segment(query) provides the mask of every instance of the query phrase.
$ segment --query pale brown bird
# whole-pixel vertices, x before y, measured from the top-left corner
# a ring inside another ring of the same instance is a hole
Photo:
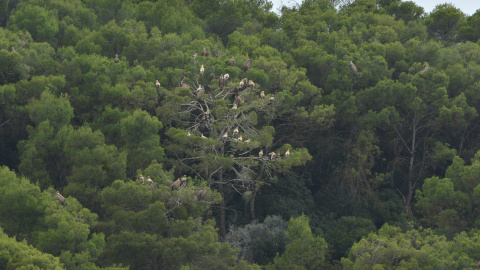
[[[275,101],[275,97],[272,95],[269,99],[269,103],[271,104]]]
[[[236,127],[233,132],[233,136],[236,136],[239,132],[239,131],[238,127]]]
[[[351,69],[354,73],[357,72],[357,68],[353,62],[351,60],[349,63]]]
[[[145,179],[143,175],[141,173],[140,175],[140,180],[141,184],[144,184],[145,183]]]
[[[152,186],[153,186],[153,183],[154,185],[152,178],[151,180],[150,176],[148,176],[147,180],[146,180],[149,185]]]
[[[237,105],[241,105],[241,104],[243,101],[241,97],[239,96],[237,96],[235,100],[235,101]]]
[[[201,65],[200,71],[200,75],[203,75],[205,70],[204,67],[204,65]]]
[[[233,56],[232,56],[228,63],[229,66],[234,67],[235,65],[235,60]]]
[[[241,134],[238,138],[238,141],[242,141],[243,139],[242,135]]]
[[[244,142],[246,143],[250,143],[251,141],[251,139],[249,138]],[[263,152],[262,151],[262,153],[263,153]]]
[[[265,94],[264,91],[261,91],[260,95],[261,99],[264,99],[265,98]]]
[[[162,86],[161,85],[157,79],[155,83],[157,89],[158,89]]]
[[[255,87],[255,83],[251,80],[249,80],[248,84],[249,86],[254,88]]]
[[[189,131],[187,131],[187,136],[191,137],[189,136],[191,136],[191,132]]]
[[[290,156],[290,151],[288,148],[284,155],[286,156]]]
[[[198,54],[196,53],[193,54],[189,56],[195,60]]]
[[[197,198],[199,200],[203,200],[206,196],[206,187],[204,187],[200,190],[199,190]]]
[[[236,110],[238,107],[236,103],[234,103],[232,109]]]
[[[272,160],[276,157],[276,153],[274,152],[273,152],[269,153],[269,154]]]
[[[187,182],[187,178],[186,175],[182,175],[184,176],[181,178],[181,186],[186,186]]]
[[[114,62],[117,63],[119,62],[118,54],[115,54]]]
[[[427,72],[428,68],[428,66],[425,66],[420,72],[421,74],[422,72],[422,74]]]
[[[178,179],[172,183],[171,188],[172,192],[174,190],[178,190],[181,184],[181,182],[180,178],[176,178]]]
[[[263,155],[263,150],[264,149],[260,150],[259,155],[258,153],[260,159]]]
[[[57,198],[63,206],[66,206],[67,204],[65,199],[59,192],[58,190],[57,192]]]
[[[228,80],[229,78],[229,74],[227,73],[223,75],[224,79],[224,80]]]
[[[250,59],[247,59],[244,64],[244,72],[248,70],[249,69],[251,64]]]
[[[224,84],[224,76],[222,75],[220,75],[219,80],[219,88],[222,88],[223,90]]]
[[[202,132],[201,134],[201,138],[206,139],[208,138],[204,136]]]
[[[203,48],[203,51],[201,52],[201,56],[208,56],[208,54],[206,48]]]
[[[224,136],[223,134],[223,139],[227,139],[228,137],[228,132],[225,132]]]
[[[196,91],[196,93],[197,97],[205,93],[205,90],[202,85],[199,85],[199,86]]]
[[[245,85],[243,80],[242,79],[239,83],[240,88],[243,88],[244,86]]]

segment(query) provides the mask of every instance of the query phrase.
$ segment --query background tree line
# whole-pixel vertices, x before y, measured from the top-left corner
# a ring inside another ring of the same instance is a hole
[[[480,162],[479,111],[480,107],[480,12],[467,16],[450,4],[439,5],[429,14],[412,2],[399,0],[307,1],[291,8],[283,7],[280,16],[272,11],[272,3],[262,0],[163,0],[159,1],[75,0],[9,0],[0,4],[0,237],[0,269],[32,268],[51,269],[383,269],[398,267],[416,269],[463,269],[476,266],[479,259]],[[56,200],[56,190],[66,198],[66,207]]]

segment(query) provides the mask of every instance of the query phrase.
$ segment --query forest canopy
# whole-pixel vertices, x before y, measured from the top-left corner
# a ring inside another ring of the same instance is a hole
[[[268,0],[126,0],[11,0],[0,3],[0,234],[0,269],[391,269],[461,269],[478,267],[480,242],[480,116],[480,10],[469,17],[451,3],[440,4],[430,14],[409,0],[308,0],[275,13]]]

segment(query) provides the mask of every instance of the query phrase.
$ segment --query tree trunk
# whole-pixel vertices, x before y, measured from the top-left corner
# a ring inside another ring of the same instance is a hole
[[[409,173],[408,176],[408,192],[406,198],[405,212],[407,215],[411,213],[411,203],[413,196],[415,184],[414,183],[414,174],[413,176],[414,164],[416,147],[415,142],[416,144],[416,132],[417,132],[416,128],[415,117],[414,119],[412,131],[412,141],[410,151]]]

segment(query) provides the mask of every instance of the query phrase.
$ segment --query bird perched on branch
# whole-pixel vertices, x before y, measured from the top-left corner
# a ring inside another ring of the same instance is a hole
[[[233,136],[236,136],[239,132],[239,131],[238,127],[236,127],[233,132]]]
[[[234,67],[235,65],[235,60],[233,56],[232,56],[228,63],[229,66]]]
[[[201,52],[201,56],[208,56],[208,54],[206,48],[203,48],[203,51]]]
[[[357,68],[353,62],[351,60],[349,63],[351,69],[354,73],[357,72]]]
[[[223,75],[224,79],[224,80],[228,80],[229,78],[229,74],[227,73]]]
[[[242,141],[243,139],[242,135],[241,134],[238,138],[238,141]]]
[[[201,138],[206,139],[208,138],[202,134],[204,133],[201,133]]]
[[[264,149],[260,150],[259,155],[258,153],[260,159],[263,155],[263,150]]]
[[[251,80],[249,80],[248,85],[253,88],[255,87],[255,83]]]
[[[140,175],[140,180],[141,184],[144,184],[145,183],[145,179],[143,175],[141,173]]]
[[[205,90],[202,85],[199,85],[199,86],[196,91],[196,93],[197,97],[205,93]]]
[[[189,56],[195,60],[198,54],[196,53],[193,54]]]
[[[224,76],[222,75],[220,75],[219,80],[219,88],[223,89],[224,85]]]
[[[57,193],[57,198],[63,206],[66,206],[67,204],[65,198],[58,192],[60,191],[55,192]]]
[[[286,156],[290,156],[290,151],[288,148],[284,155]]]
[[[187,131],[187,136],[191,137],[189,136],[191,136],[191,132],[189,131]]]
[[[161,86],[161,85],[158,80],[156,80],[155,85],[158,90]]]
[[[183,175],[181,179],[181,186],[186,186],[187,184],[187,179],[186,175]]]
[[[236,103],[234,102],[232,109],[236,110],[238,107]]]
[[[251,139],[249,138],[244,142],[246,143],[250,143],[251,141]],[[262,151],[262,153],[263,153],[263,152]]]
[[[197,197],[198,200],[203,200],[206,196],[206,187],[204,187],[200,190],[199,191]]]
[[[119,62],[118,54],[115,54],[114,62],[117,63]]]
[[[225,132],[223,136],[223,139],[227,139],[228,137],[228,132]]]
[[[16,51],[14,47],[11,47],[11,51],[13,52],[17,52]]]
[[[203,75],[205,70],[204,67],[204,65],[201,65],[200,71],[200,75]]]
[[[181,184],[181,182],[180,178],[176,178],[178,179],[172,183],[171,188],[172,192],[174,190],[178,190]]]
[[[272,95],[269,99],[269,103],[271,104],[275,101],[275,97]]]
[[[152,178],[151,180],[150,176],[148,176],[147,180],[146,180],[149,185],[152,186],[153,186],[153,183],[154,185]]]
[[[244,72],[248,70],[249,69],[251,64],[250,59],[247,59],[244,64]]]
[[[422,74],[427,72],[428,68],[429,68],[428,65],[424,67],[420,72],[421,74],[422,72]]]
[[[269,154],[271,158],[272,161],[276,156],[276,153],[274,152],[273,152],[269,153]]]
[[[236,99],[235,100],[235,101],[237,105],[241,105],[241,104],[243,101],[241,97],[237,95]]]
[[[265,98],[265,94],[264,91],[261,91],[260,96],[262,100]]]

